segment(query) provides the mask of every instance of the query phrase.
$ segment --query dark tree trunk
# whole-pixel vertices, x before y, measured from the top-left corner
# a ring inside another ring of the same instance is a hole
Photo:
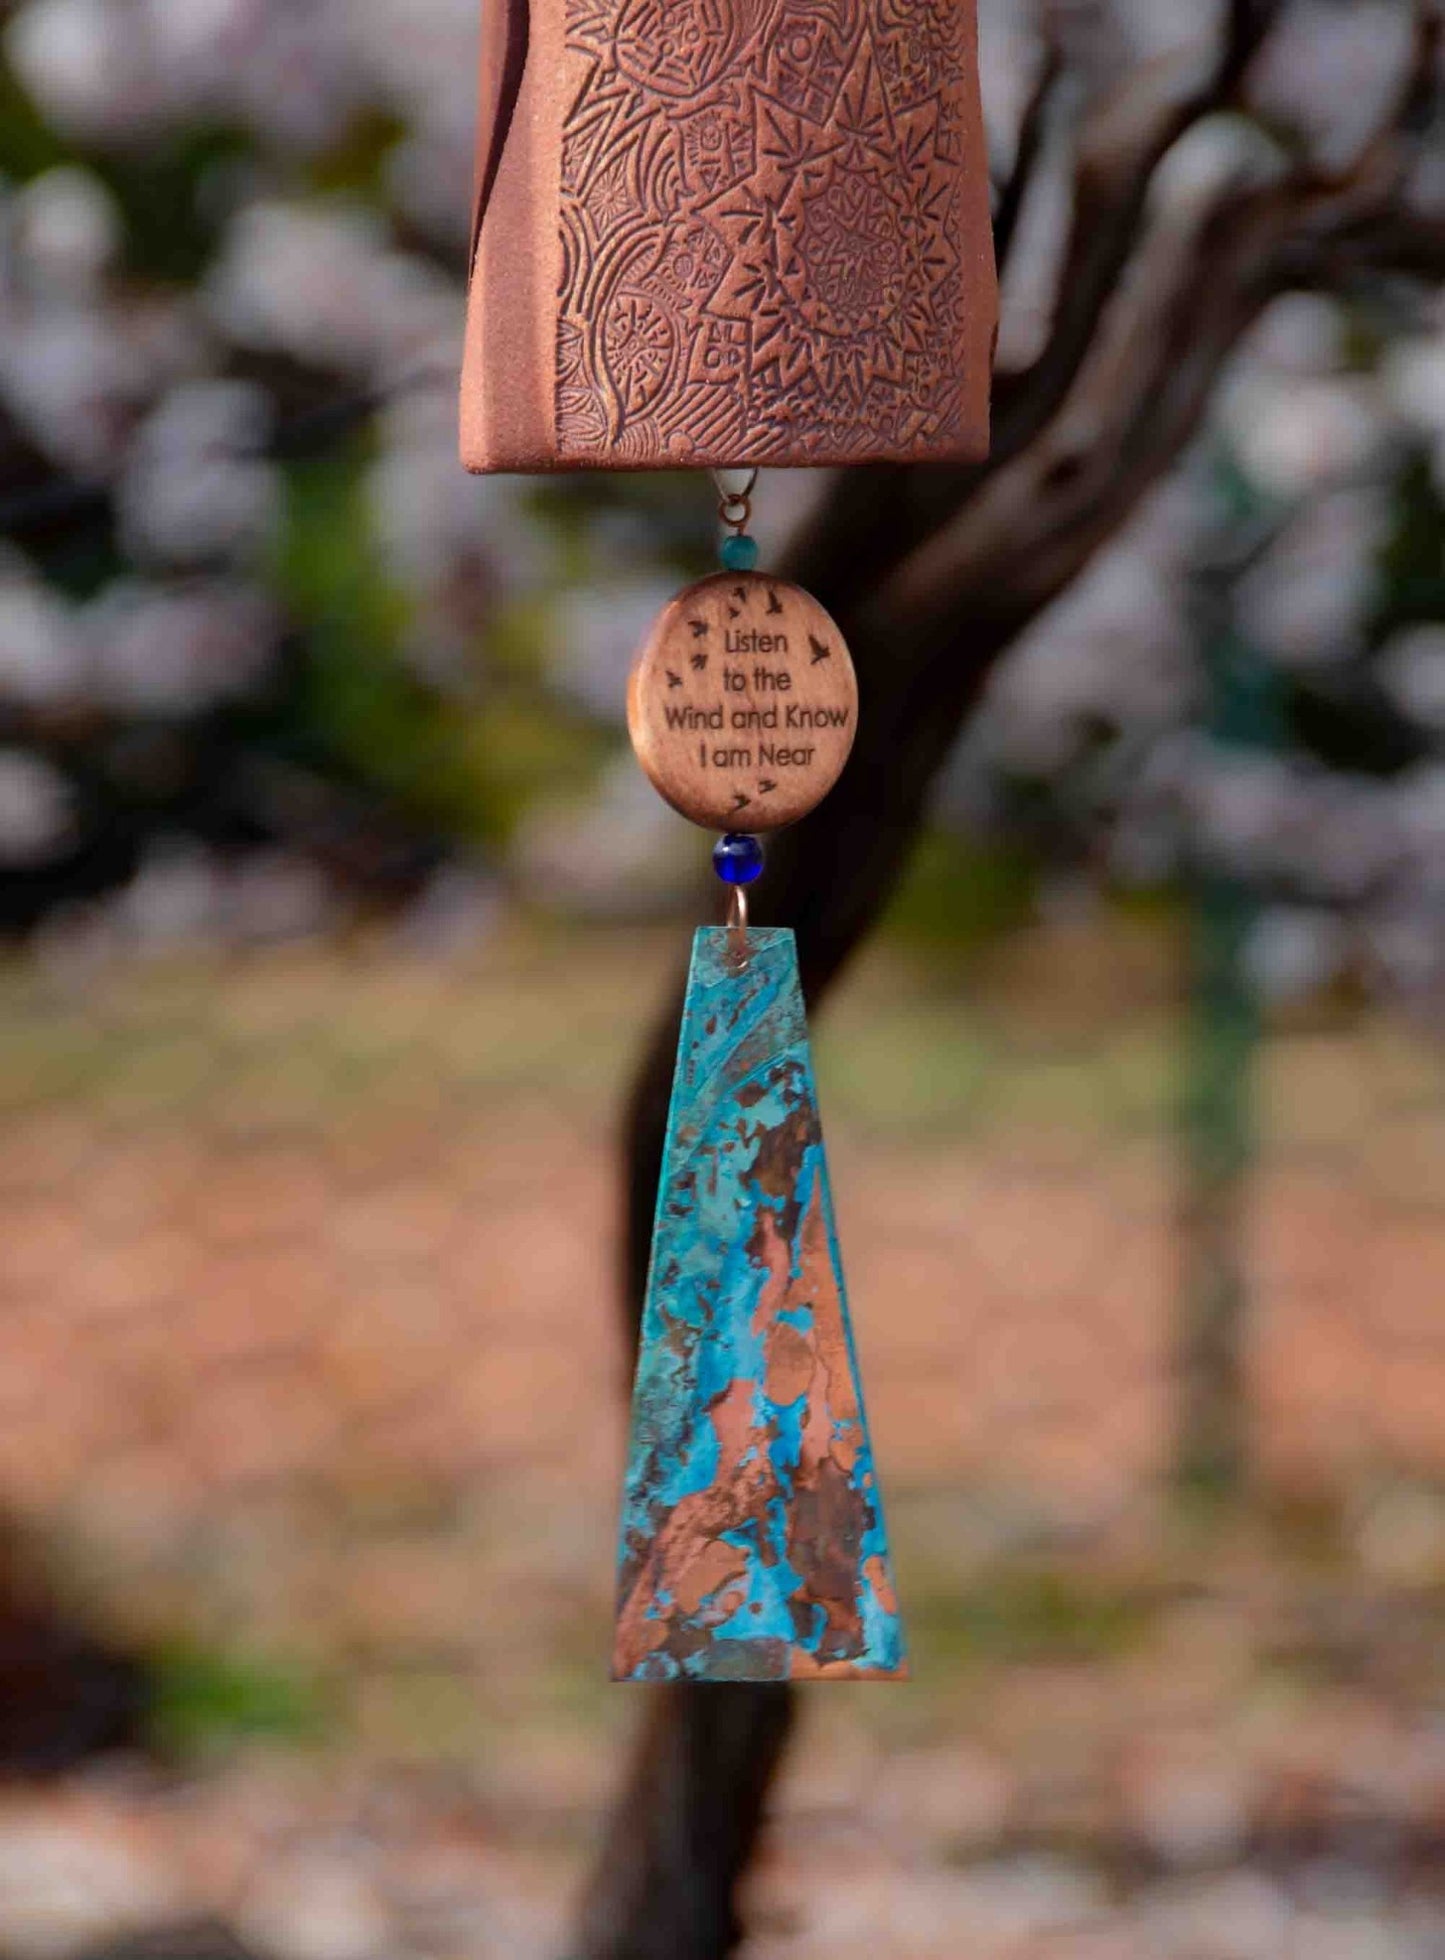
[[[626,1791],[617,1808],[603,1854],[602,1875],[583,1911],[582,1951],[592,1960],[708,1960],[732,1952],[742,1936],[736,1901],[737,1882],[750,1858],[762,1820],[767,1792],[782,1757],[793,1721],[791,1690],[777,1686],[716,1685],[648,1690],[650,1702]]]
[[[0,1781],[42,1778],[63,1774],[95,1756],[139,1745],[151,1699],[144,1671],[134,1659],[71,1624],[37,1577],[36,1563],[8,1532],[0,1532]]]

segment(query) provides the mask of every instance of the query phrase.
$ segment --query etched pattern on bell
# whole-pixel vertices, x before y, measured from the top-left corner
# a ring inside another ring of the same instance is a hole
[[[491,127],[464,390],[464,454],[474,468],[695,467],[977,457],[987,448],[989,370],[997,304],[972,0],[527,0],[511,0],[512,34],[530,37],[524,73],[511,103],[503,86]],[[516,74],[515,46],[493,62]]]

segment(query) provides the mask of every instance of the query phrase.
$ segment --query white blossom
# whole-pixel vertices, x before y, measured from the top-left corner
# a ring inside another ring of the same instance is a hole
[[[1356,651],[1363,631],[1365,610],[1390,517],[1388,501],[1378,488],[1340,490],[1311,499],[1259,564],[1240,581],[1236,596],[1238,618],[1246,634],[1269,657],[1288,668],[1319,665]]]
[[[0,338],[0,396],[13,417],[39,447],[63,467],[83,477],[104,476],[116,465],[151,378],[143,358],[99,311],[67,306],[12,324]]]
[[[552,678],[559,691],[598,719],[620,725],[625,715],[627,675],[643,638],[676,590],[675,581],[655,577],[576,587],[561,599],[554,618]]]
[[[1242,367],[1220,393],[1219,419],[1246,470],[1265,490],[1282,497],[1294,498],[1363,468],[1374,456],[1388,430],[1377,391],[1371,381],[1352,378],[1313,378],[1297,374],[1271,374],[1262,367]]]
[[[339,200],[322,204],[259,202],[243,210],[235,220],[205,286],[209,306],[218,324],[240,344],[361,375],[422,368],[461,335],[456,290],[438,273],[390,246],[382,220],[359,206]]]
[[[1323,294],[1299,292],[1283,294],[1266,308],[1246,339],[1241,359],[1244,365],[1257,364],[1276,373],[1304,377],[1338,374],[1344,364],[1349,322],[1341,304]]]
[[[166,835],[154,841],[147,849],[138,870],[116,905],[115,921],[128,938],[150,952],[201,942],[216,935],[223,921],[223,871],[211,851],[187,837]]]
[[[257,943],[284,941],[307,937],[322,931],[334,917],[334,900],[320,866],[295,851],[276,849],[254,855],[237,866],[229,887],[227,921],[230,932],[244,942]]]
[[[526,890],[538,898],[593,916],[615,915],[620,911],[636,916],[676,901],[695,880],[697,861],[686,847],[686,828],[650,788],[630,756],[610,766],[590,796],[531,811],[523,820],[513,855],[516,871]]]
[[[1307,139],[1318,162],[1332,170],[1346,167],[1387,117],[1413,56],[1413,11],[1391,0],[1298,0],[1282,11],[1279,23],[1266,42],[1252,76],[1252,100],[1267,115],[1293,127]]]
[[[82,638],[70,608],[18,556],[0,557],[0,704],[30,709],[56,706],[80,698],[86,681],[87,663]]]
[[[1445,733],[1445,623],[1432,622],[1411,627],[1396,634],[1382,650],[1377,661],[1377,673],[1404,716],[1430,730]]]
[[[92,295],[111,266],[121,243],[121,218],[111,192],[93,172],[78,165],[64,165],[42,172],[14,195],[11,215],[18,274],[32,296],[80,300]]]
[[[1383,367],[1384,386],[1396,411],[1425,435],[1445,439],[1445,331],[1433,337],[1413,337],[1388,350]]]
[[[170,392],[137,431],[117,491],[122,537],[135,558],[182,566],[253,560],[272,540],[281,516],[281,489],[276,471],[260,454],[271,421],[269,396],[251,384],[206,379],[186,382]]]
[[[144,127],[156,121],[166,103],[166,77],[157,64],[136,60],[135,20],[111,0],[24,0],[5,30],[5,50],[19,77],[43,109],[63,129],[81,139],[103,140]]]
[[[60,855],[70,841],[73,826],[71,790],[64,776],[53,765],[35,754],[13,748],[0,750],[0,864],[16,868],[40,865]]]
[[[84,618],[96,697],[114,711],[182,717],[246,692],[266,669],[274,651],[279,628],[270,602],[252,587],[220,581],[201,581],[169,588],[136,579],[115,583],[87,608]]]
[[[422,594],[435,598],[458,569],[483,560],[499,593],[540,582],[550,563],[540,528],[524,509],[525,487],[513,478],[471,479],[458,465],[455,438],[456,410],[454,390],[418,386],[398,392],[377,420],[378,455],[367,476],[368,505],[377,540],[392,573]]]

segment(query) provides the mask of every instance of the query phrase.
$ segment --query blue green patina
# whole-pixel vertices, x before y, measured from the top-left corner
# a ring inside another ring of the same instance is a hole
[[[737,971],[728,931],[704,928],[696,937],[681,1031],[643,1321],[621,1530],[615,1679],[733,1681],[904,1676],[904,1645],[846,1301],[793,935],[780,929],[751,931],[746,968]]]

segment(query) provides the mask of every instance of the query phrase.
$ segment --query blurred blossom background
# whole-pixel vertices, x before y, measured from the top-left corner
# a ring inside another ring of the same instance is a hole
[[[467,479],[454,453],[475,95],[476,0],[19,0],[0,35],[0,1958],[559,1959],[638,1700],[604,1685],[625,1369],[616,1322],[619,1106],[692,924],[712,916],[700,839],[651,794],[625,748],[624,679],[639,633],[714,545],[711,486],[688,478]],[[840,1212],[918,1679],[906,1690],[810,1697],[747,1900],[756,1959],[1442,1960],[1445,1940],[1445,309],[1438,283],[1382,273],[1341,292],[1283,291],[1250,324],[1179,462],[999,663],[950,760],[905,881],[816,1035]],[[1374,127],[1410,36],[1403,5],[1314,0],[1266,53],[1263,126],[1289,91],[1306,139],[1338,166]],[[1080,90],[1188,44],[1201,9],[1076,3],[1043,10]],[[1010,254],[1000,366],[1023,371],[1048,339],[1069,187],[1044,175]],[[984,6],[985,91],[998,152],[1016,142],[1039,52],[1030,9]],[[1178,146],[1153,194],[1181,211],[1226,169],[1268,169],[1260,127],[1218,115]],[[827,488],[802,472],[762,482],[756,527],[773,559]],[[1437,143],[1408,186],[1419,219],[1445,228],[1445,166]]]

